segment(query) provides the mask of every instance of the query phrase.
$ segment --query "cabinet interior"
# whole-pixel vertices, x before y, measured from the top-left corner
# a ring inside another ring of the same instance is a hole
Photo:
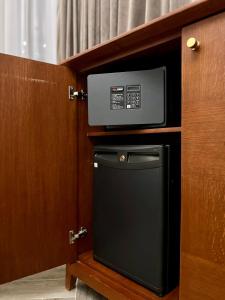
[[[87,87],[87,74],[114,72],[118,72],[149,69],[165,65],[168,67],[168,77],[171,78],[173,89],[168,91],[175,96],[169,95],[169,101],[174,101],[174,105],[176,109],[176,114],[171,116],[169,121],[170,127],[165,128],[143,129],[138,129],[128,130],[125,128],[122,130],[107,131],[103,126],[93,127],[88,126],[87,101],[80,101],[78,104],[78,136],[79,140],[78,151],[79,160],[78,165],[78,227],[86,227],[88,231],[87,236],[79,240],[78,247],[78,259],[85,264],[91,261],[92,267],[95,263],[92,258],[93,238],[92,219],[93,196],[92,192],[93,176],[93,147],[96,145],[122,145],[161,144],[171,144],[175,150],[174,154],[177,162],[177,177],[180,181],[180,153],[181,127],[181,97],[180,90],[181,80],[180,76],[181,72],[181,44],[180,37],[160,44],[138,53],[130,55],[119,60],[103,65],[94,68],[78,75],[78,85],[86,91]],[[96,267],[100,264],[96,262]]]

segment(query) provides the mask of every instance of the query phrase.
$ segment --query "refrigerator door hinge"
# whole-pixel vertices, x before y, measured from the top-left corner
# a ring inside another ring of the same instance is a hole
[[[74,244],[76,241],[77,240],[86,236],[87,234],[87,229],[85,227],[81,227],[79,231],[77,232],[79,233],[75,233],[74,230],[70,230],[69,233],[69,244]]]
[[[75,87],[71,86],[68,87],[68,92],[69,100],[73,101],[74,100],[86,100],[87,98],[87,93],[82,90],[78,91],[77,91]]]

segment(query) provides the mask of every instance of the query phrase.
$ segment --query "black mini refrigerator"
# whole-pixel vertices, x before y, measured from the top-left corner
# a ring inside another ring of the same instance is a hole
[[[153,291],[161,297],[178,285],[179,262],[179,189],[176,185],[177,180],[171,164],[170,145],[140,145],[138,146],[96,146],[94,150],[94,244],[93,254],[96,260],[117,271]]]

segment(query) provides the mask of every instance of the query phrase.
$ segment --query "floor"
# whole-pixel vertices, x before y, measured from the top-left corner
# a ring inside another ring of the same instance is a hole
[[[6,284],[0,285],[0,299],[4,300],[55,300],[104,300],[105,298],[98,294],[87,286],[82,282],[79,279],[76,284],[76,289],[71,291],[67,291],[64,286],[65,276],[65,266],[61,266],[56,268],[46,271],[14,281]]]

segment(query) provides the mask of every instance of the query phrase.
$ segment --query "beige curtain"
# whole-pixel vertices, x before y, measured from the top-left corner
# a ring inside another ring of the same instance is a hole
[[[195,0],[59,0],[58,19],[58,62],[66,58],[100,43],[129,30],[134,27],[147,22],[179,7]]]

